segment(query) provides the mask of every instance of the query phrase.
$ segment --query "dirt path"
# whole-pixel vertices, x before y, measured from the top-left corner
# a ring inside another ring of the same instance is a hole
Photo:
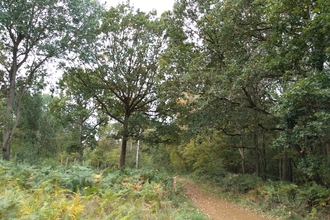
[[[203,212],[206,216],[213,220],[270,220],[270,219],[252,212],[244,209],[226,201],[215,197],[207,193],[194,184],[185,179],[179,179],[178,181],[183,183],[185,187],[186,191],[186,195],[190,198],[197,208]]]

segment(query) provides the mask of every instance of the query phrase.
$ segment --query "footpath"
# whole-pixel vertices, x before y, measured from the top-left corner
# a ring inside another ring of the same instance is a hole
[[[214,196],[206,192],[193,183],[185,179],[180,178],[178,181],[183,183],[186,191],[186,194],[200,211],[201,211],[209,218],[213,220],[275,220],[258,214],[246,209],[240,207],[234,204],[221,199]]]

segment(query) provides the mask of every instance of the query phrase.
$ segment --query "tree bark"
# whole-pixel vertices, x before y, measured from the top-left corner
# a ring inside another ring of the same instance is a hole
[[[136,168],[139,168],[139,159],[140,145],[140,140],[138,140],[137,143],[136,158]]]
[[[278,166],[278,170],[279,174],[278,172],[279,176],[278,174],[279,180],[282,180],[282,160],[284,159],[280,158],[278,162],[279,162]]]
[[[262,177],[264,181],[266,180],[267,176],[266,177],[267,171],[267,166],[266,151],[265,135],[264,130],[262,133],[262,155],[263,159],[262,157],[263,165],[263,173]]]
[[[288,179],[291,183],[293,180],[292,165],[292,160],[290,157],[288,160],[289,165],[288,168],[289,168],[288,173]]]
[[[241,154],[241,159],[242,173],[245,174],[245,155],[244,148],[239,148],[240,156]],[[243,146],[242,143],[241,146]]]
[[[130,117],[126,115],[125,118],[123,125],[123,129],[122,142],[120,158],[120,167],[121,169],[124,165],[125,167],[126,159],[126,154],[128,138],[128,118]]]
[[[260,171],[259,156],[259,150],[258,135],[256,131],[254,133],[254,147],[255,163],[255,172],[258,176],[260,175]]]
[[[83,134],[83,124],[84,120],[82,116],[80,116],[79,119],[79,128],[78,143],[77,142],[78,146],[78,154],[77,161],[79,164],[82,160],[83,152],[82,140]]]
[[[282,174],[281,179],[282,181],[286,181],[287,179],[287,150],[285,146],[283,152],[282,167]]]
[[[14,54],[13,64],[10,70],[9,75],[10,73],[10,78],[9,89],[7,95],[6,106],[5,121],[3,131],[3,141],[2,148],[3,160],[10,160],[10,146],[14,131],[17,125],[17,122],[18,118],[14,119],[13,116],[13,109],[15,97],[16,81],[16,77],[18,69],[17,65],[17,61],[15,51]]]
[[[120,168],[124,167],[126,162],[126,155],[127,143],[127,139],[128,139],[126,135],[123,135],[122,142],[121,150],[120,161]]]

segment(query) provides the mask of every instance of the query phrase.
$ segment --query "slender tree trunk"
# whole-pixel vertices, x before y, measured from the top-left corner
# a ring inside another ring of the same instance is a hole
[[[238,129],[241,136],[240,146],[243,148],[239,148],[239,150],[241,157],[241,161],[242,173],[245,174],[245,152],[243,142],[242,135],[243,137],[242,132],[242,130],[240,125],[238,123],[236,124]]]
[[[16,87],[16,82],[17,74],[19,67],[27,59],[27,55],[18,65],[17,56],[18,58],[18,46],[23,38],[24,36],[20,35],[20,36],[13,48],[13,62],[11,68],[9,72],[9,89],[5,88],[7,95],[6,105],[5,120],[3,128],[3,137],[2,148],[3,160],[10,160],[10,154],[11,142],[19,120],[20,116],[20,107],[22,98],[25,93],[27,89],[27,84],[32,80],[33,76],[33,72],[29,73],[29,75],[25,82],[25,85],[23,84],[15,101]],[[14,105],[16,105],[16,110],[14,113]]]
[[[10,147],[13,134],[17,125],[17,122],[18,118],[14,119],[13,116],[13,109],[15,97],[16,82],[17,68],[17,62],[15,54],[14,53],[14,58],[12,67],[9,74],[10,74],[10,80],[9,89],[7,95],[6,106],[5,121],[3,129],[3,139],[2,148],[3,160],[10,160]]]
[[[10,150],[11,136],[10,122],[5,122],[3,132],[3,139],[2,150],[3,160],[10,160]],[[8,115],[7,113],[6,116],[6,120],[10,120],[10,118],[8,118],[7,119]]]
[[[262,152],[263,160],[262,158],[263,164],[263,173],[262,177],[264,181],[266,180],[267,176],[266,177],[267,171],[267,166],[266,151],[265,135],[264,130],[262,133],[262,150],[263,154]]]
[[[322,138],[322,142],[325,147],[324,148],[325,162],[327,167],[330,167],[330,134],[327,134],[326,136]],[[329,168],[327,172],[328,176],[330,176],[330,170]]]
[[[255,163],[255,172],[258,176],[260,175],[260,171],[259,156],[259,150],[258,135],[256,131],[254,133],[254,147]]]
[[[291,183],[293,180],[292,165],[292,160],[290,157],[288,160],[289,165],[288,169],[289,167],[288,174],[289,172],[288,177],[288,179]]]
[[[279,161],[278,168],[279,176],[278,174],[279,180],[282,180],[282,160],[284,159],[280,158]]]
[[[78,143],[77,142],[78,146],[78,152],[77,161],[79,164],[82,160],[83,152],[82,140],[83,132],[83,122],[84,120],[82,116],[80,116],[79,119],[79,128]]]
[[[136,168],[139,168],[139,158],[140,144],[140,140],[138,140],[137,143],[136,158]]]
[[[287,179],[287,150],[285,146],[283,152],[282,167],[282,174],[281,179],[282,181],[286,181]]]
[[[245,174],[245,155],[244,148],[239,148],[239,150],[241,157],[241,161],[242,173]],[[243,146],[242,144],[241,146]]]
[[[329,168],[330,166],[330,145],[328,141],[326,144],[326,164]],[[330,176],[330,169],[328,169],[327,174],[328,172],[328,176]]]

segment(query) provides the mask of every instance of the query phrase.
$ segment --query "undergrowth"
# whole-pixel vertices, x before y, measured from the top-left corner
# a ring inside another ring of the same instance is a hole
[[[330,216],[330,190],[313,182],[308,183],[304,185],[297,185],[292,183],[275,181],[264,181],[259,177],[255,175],[245,174],[227,174],[226,176],[212,180],[208,179],[209,180],[208,184],[204,184],[204,188],[213,190],[213,192],[221,197],[254,209],[259,212],[267,213],[282,219],[321,219],[328,220]],[[203,177],[196,178],[202,185]]]
[[[115,170],[111,169],[99,170],[97,171],[87,166],[73,165],[66,168],[60,167],[56,168],[49,166],[39,167],[26,164],[16,164],[0,160],[0,219],[27,219],[31,220],[38,219],[91,219],[95,220],[102,219],[127,219],[131,220],[138,219],[190,219],[201,220],[206,218],[201,213],[197,212],[193,206],[187,202],[183,195],[182,185],[178,184],[178,189],[174,190],[172,177],[163,172],[153,169],[131,169],[127,168]]]

